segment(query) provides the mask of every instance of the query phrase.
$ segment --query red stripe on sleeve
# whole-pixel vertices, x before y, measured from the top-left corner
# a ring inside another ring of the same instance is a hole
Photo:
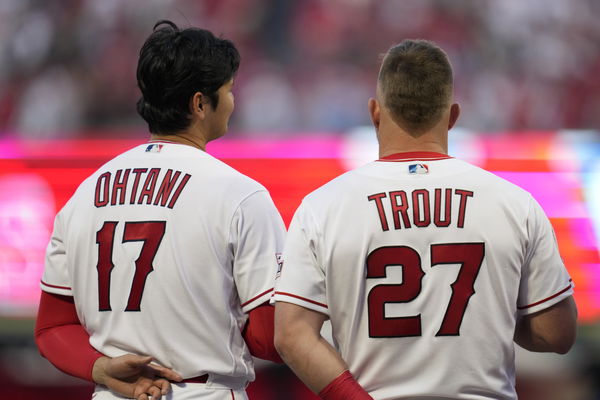
[[[268,293],[273,291],[275,289],[271,288],[261,293],[249,300],[241,304],[241,307],[244,307],[249,304],[263,296]]]
[[[530,308],[537,305],[541,304],[554,298],[562,294],[570,289],[571,289],[572,285],[570,283],[567,287],[555,294],[537,302],[524,306],[518,306],[519,311],[520,310]]]
[[[304,297],[289,293],[285,292],[280,292],[276,291],[275,294],[287,296],[295,298],[314,304],[322,307],[327,309],[328,307],[327,305],[310,299],[304,298]]]
[[[41,283],[46,286],[53,288],[68,290],[72,290],[71,289],[70,287],[60,286],[49,284],[41,280]]]

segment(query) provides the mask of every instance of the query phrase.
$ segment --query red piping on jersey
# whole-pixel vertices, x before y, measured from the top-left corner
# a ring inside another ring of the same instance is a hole
[[[381,158],[375,161],[388,162],[394,162],[417,161],[434,161],[447,159],[451,159],[452,157],[446,154],[435,152],[405,152],[401,153],[397,153],[386,156]]]
[[[554,298],[565,292],[571,288],[573,284],[569,283],[569,286],[568,286],[564,289],[553,295],[537,302],[524,306],[518,306],[519,311],[520,310],[532,307],[541,304]],[[569,282],[572,282],[572,279],[570,279]]]
[[[41,283],[46,286],[53,288],[68,290],[71,290],[71,288],[69,287],[60,286],[49,284],[41,280]]]
[[[251,303],[257,299],[270,292],[274,290],[275,289],[271,288],[263,292],[258,295],[240,305],[243,307]]]
[[[324,308],[328,308],[329,307],[325,304],[312,300],[293,294],[285,292],[280,292],[276,291],[275,294],[276,295],[282,295],[291,297],[299,299],[313,304],[318,305]]]
[[[233,390],[230,389],[231,395],[232,400],[235,400],[235,398]]]

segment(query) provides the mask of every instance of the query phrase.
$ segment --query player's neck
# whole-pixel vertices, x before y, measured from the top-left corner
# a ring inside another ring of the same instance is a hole
[[[394,154],[409,152],[431,152],[447,154],[448,150],[448,125],[447,116],[439,120],[436,124],[426,131],[417,135],[413,135],[391,118],[390,114],[384,108],[384,112],[381,112],[377,127],[377,137],[379,144],[379,157],[385,157]]]
[[[379,154],[379,158],[383,158],[395,154],[405,153],[426,152],[445,154],[448,152],[439,147],[431,146],[417,146],[413,147],[397,146],[393,146],[382,148],[380,145]]]
[[[151,140],[159,140],[168,141],[172,142],[191,146],[199,149],[206,152],[206,141],[202,139],[187,132],[183,132],[176,134],[169,134],[165,135],[151,134]]]
[[[448,148],[447,141],[437,135],[432,135],[426,134],[417,138],[415,138],[407,134],[400,134],[397,132],[386,134],[381,132],[378,136],[379,140],[379,157],[382,158],[394,154],[410,152],[432,152],[444,154],[448,154]]]

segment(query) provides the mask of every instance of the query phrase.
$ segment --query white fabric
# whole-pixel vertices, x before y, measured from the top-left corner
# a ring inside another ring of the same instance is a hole
[[[111,160],[81,184],[74,195],[56,217],[54,232],[48,248],[41,288],[50,293],[74,296],[78,316],[91,337],[90,342],[98,351],[110,356],[117,356],[128,352],[153,356],[158,364],[172,368],[186,378],[210,374],[208,383],[229,382],[229,387],[243,387],[254,378],[252,359],[241,334],[249,311],[270,299],[285,234],[285,227],[266,189],[208,154],[192,147],[173,143],[152,143],[138,146]],[[98,269],[100,248],[112,244],[105,252],[114,265],[113,269]],[[128,169],[129,173],[124,196],[113,183],[123,181]],[[108,293],[110,310],[100,311],[102,293]],[[144,267],[152,256],[153,270],[145,276]],[[130,305],[131,297],[140,300],[139,311]],[[100,276],[109,277],[110,282],[99,283]],[[141,286],[134,288],[134,278],[141,280]],[[141,265],[136,274],[136,259]],[[113,236],[107,227],[115,227]]]
[[[247,395],[243,389],[239,390],[234,390],[223,388],[215,388],[205,384],[175,384],[171,384],[171,392],[161,398],[167,400],[171,400],[175,399],[180,400],[248,400]],[[92,396],[92,400],[123,400],[128,398],[115,394],[103,386],[96,386],[95,391]]]
[[[377,400],[406,399],[516,399],[513,334],[518,315],[535,312],[551,306],[573,293],[572,283],[559,255],[551,225],[536,201],[524,190],[464,161],[442,157],[421,157],[407,153],[395,161],[376,161],[342,175],[307,196],[297,211],[289,228],[283,255],[284,262],[273,300],[293,303],[329,315],[335,345],[359,383]],[[403,327],[415,320],[421,332],[381,329],[382,323],[388,326],[391,318],[409,318],[413,320],[392,319],[393,325]],[[446,226],[445,190],[450,189],[450,223]],[[439,211],[436,219],[436,189],[440,189]],[[463,304],[468,299],[463,315],[457,305]],[[464,214],[460,216],[461,200],[464,204]],[[398,212],[393,214],[391,197]],[[471,283],[475,293],[468,297]],[[453,314],[460,318],[449,323]]]

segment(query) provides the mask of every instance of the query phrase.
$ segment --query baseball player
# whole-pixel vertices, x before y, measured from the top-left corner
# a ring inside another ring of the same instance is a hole
[[[141,49],[137,75],[142,94],[137,110],[147,122],[153,139],[112,159],[84,181],[55,219],[54,230],[48,247],[36,333],[37,343],[42,354],[62,370],[97,383],[94,400],[129,397],[157,399],[171,388],[173,399],[246,399],[245,386],[255,378],[251,354],[276,361],[280,359],[273,346],[273,307],[269,305],[286,229],[266,189],[205,152],[206,143],[224,135],[234,106],[233,79],[239,64],[239,53],[230,41],[218,38],[206,30],[191,28],[181,30],[170,21],[160,21]]]
[[[307,196],[293,217],[284,248],[284,264],[276,286],[275,344],[283,359],[307,385],[325,399],[424,399],[515,400],[514,342],[529,350],[566,353],[575,341],[576,309],[573,297],[573,284],[561,260],[552,227],[538,203],[524,190],[488,172],[447,155],[448,130],[456,123],[460,106],[452,101],[452,69],[445,53],[431,42],[407,39],[387,52],[379,73],[376,99],[369,99],[369,110],[379,143],[379,159],[338,177]],[[318,334],[324,320],[331,319],[334,348]]]

